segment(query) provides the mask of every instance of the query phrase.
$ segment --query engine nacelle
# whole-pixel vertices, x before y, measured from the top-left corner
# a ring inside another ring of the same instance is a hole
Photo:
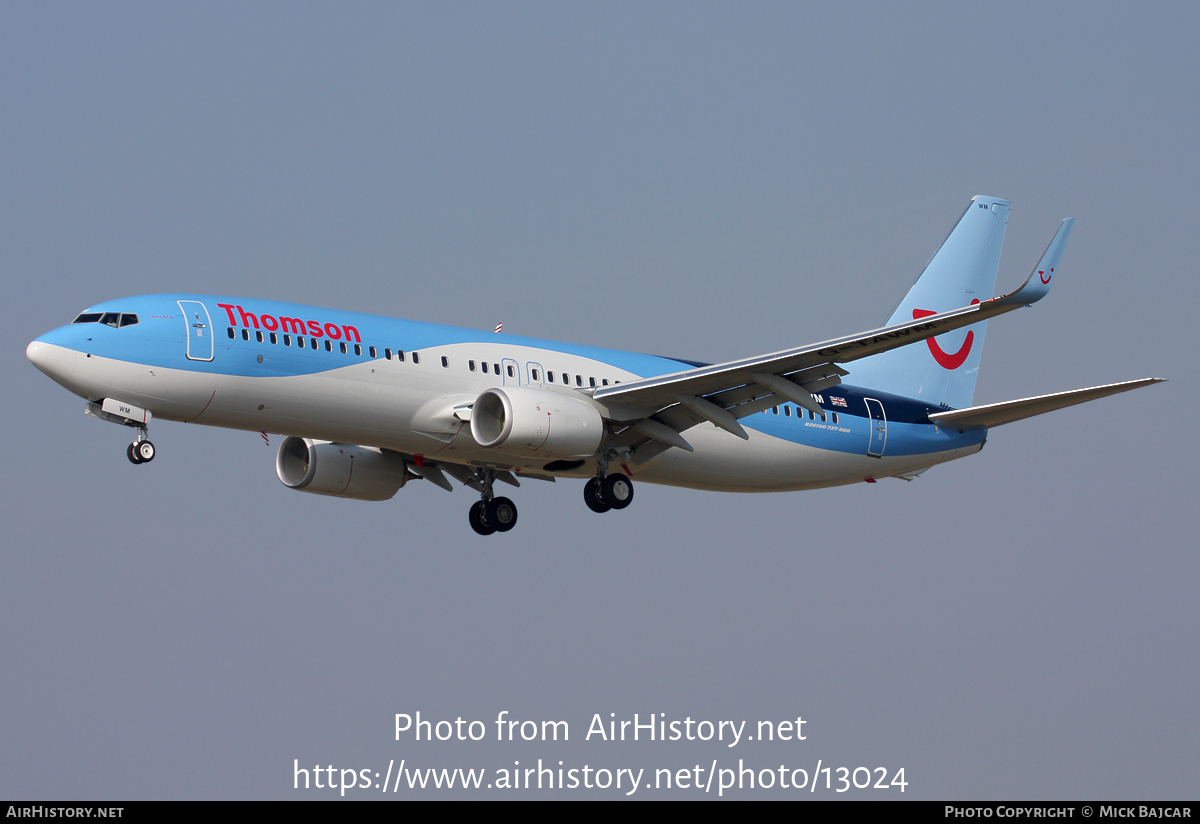
[[[276,468],[279,479],[286,487],[312,493],[363,500],[386,500],[392,498],[407,480],[406,463],[400,455],[371,447],[311,440],[291,436],[282,442],[277,453]]]
[[[597,409],[586,402],[566,395],[531,387],[497,387],[486,390],[478,396],[471,411],[471,432],[477,444],[507,455],[543,459],[577,458],[592,456],[600,444],[604,434],[603,422]]]

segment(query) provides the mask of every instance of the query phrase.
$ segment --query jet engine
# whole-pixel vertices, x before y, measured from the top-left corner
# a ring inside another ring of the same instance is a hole
[[[312,493],[363,500],[386,500],[392,498],[408,479],[405,460],[398,454],[372,447],[319,441],[291,436],[282,442],[277,453],[276,466],[277,475],[284,485],[290,488]]]
[[[543,459],[553,459],[587,457],[594,454],[604,435],[604,426],[598,410],[587,402],[567,395],[532,387],[495,387],[484,391],[477,398],[471,412],[471,433],[479,445],[507,455]]]

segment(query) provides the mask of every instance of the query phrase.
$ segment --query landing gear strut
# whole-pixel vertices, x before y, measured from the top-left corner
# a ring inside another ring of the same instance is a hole
[[[518,515],[516,505],[506,497],[495,497],[493,493],[494,471],[490,469],[477,470],[477,477],[483,486],[482,498],[470,507],[468,517],[470,525],[477,534],[488,535],[498,532],[507,532],[515,526]]]
[[[602,513],[614,509],[623,509],[632,502],[634,491],[632,480],[623,473],[607,473],[607,461],[601,460],[598,466],[599,474],[586,482],[584,489],[584,499],[586,504],[593,512]]]
[[[138,427],[137,438],[127,447],[127,456],[130,461],[135,464],[149,463],[153,459],[156,453],[155,447],[147,438],[147,430],[143,427]]]

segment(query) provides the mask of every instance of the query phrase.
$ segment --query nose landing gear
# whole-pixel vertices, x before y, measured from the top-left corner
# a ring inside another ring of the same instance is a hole
[[[127,449],[127,456],[130,461],[135,464],[149,463],[155,457],[156,451],[154,445],[146,438],[147,432],[144,427],[139,427],[137,437],[135,441],[131,443]]]
[[[151,442],[147,440],[131,443],[127,449],[127,456],[132,463],[137,464],[147,463],[153,459],[155,455],[155,448]]]
[[[99,403],[89,401],[85,407],[85,414],[112,423],[135,428],[137,433],[133,442],[127,447],[126,454],[128,459],[135,464],[149,463],[155,457],[156,451],[154,446],[148,439],[148,425],[153,416],[150,411],[127,403],[109,398],[105,398]]]

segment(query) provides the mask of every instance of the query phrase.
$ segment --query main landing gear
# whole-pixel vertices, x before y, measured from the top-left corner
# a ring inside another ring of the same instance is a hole
[[[493,496],[494,471],[485,469],[481,474],[480,480],[483,485],[482,498],[470,507],[468,517],[471,527],[477,534],[488,535],[498,532],[507,532],[515,526],[518,515],[516,505],[507,497],[497,497]]]
[[[621,473],[605,473],[587,481],[584,488],[584,499],[586,504],[593,512],[602,513],[614,509],[620,510],[626,507],[632,502],[634,491],[632,480],[627,476]]]
[[[147,438],[147,430],[143,427],[139,427],[136,440],[127,447],[127,456],[130,461],[135,464],[149,463],[155,457],[156,451],[154,446]]]

